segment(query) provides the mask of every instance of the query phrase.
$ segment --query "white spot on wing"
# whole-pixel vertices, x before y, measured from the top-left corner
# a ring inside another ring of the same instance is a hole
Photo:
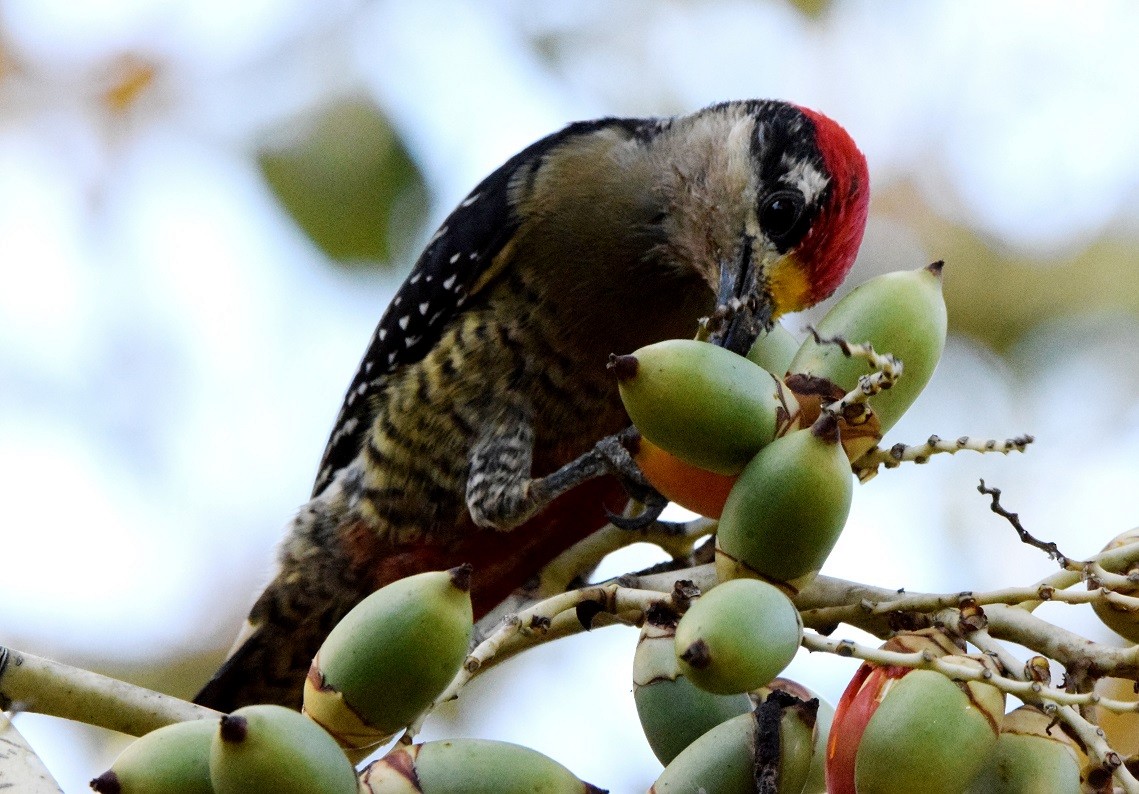
[[[454,284],[457,278],[457,275],[452,275],[442,283],[444,288],[450,290]]]
[[[452,264],[456,263],[460,258],[461,254],[457,252],[450,257],[449,262]]]
[[[472,205],[479,199],[480,195],[479,193],[474,193],[464,200],[459,206],[465,208]]]
[[[402,329],[406,330],[408,327],[410,319],[410,315],[406,315],[398,319],[398,324]]]
[[[418,305],[418,307],[421,315],[426,315],[427,311],[429,307],[429,302],[423,302]]]

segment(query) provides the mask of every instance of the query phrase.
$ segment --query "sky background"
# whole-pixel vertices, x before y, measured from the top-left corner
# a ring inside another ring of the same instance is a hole
[[[844,124],[868,156],[874,197],[866,242],[847,287],[879,273],[944,259],[951,338],[934,382],[886,441],[1032,433],[1038,440],[1023,457],[961,455],[884,474],[856,491],[852,518],[824,573],[908,589],[953,591],[1029,583],[1052,570],[1044,556],[1022,546],[975,489],[979,477],[998,487],[1032,531],[1079,558],[1139,521],[1139,136],[1139,6],[1125,2],[728,2],[628,2],[213,0],[0,0],[0,494],[4,565],[0,585],[0,643],[189,696],[217,665],[269,571],[280,531],[307,496],[329,428],[374,325],[423,241],[468,189],[511,154],[569,121],[606,115],[669,115],[732,98],[778,97],[817,108]],[[660,771],[636,725],[629,672],[636,632],[611,628],[537,651],[484,677],[426,735],[473,735],[526,742],[613,792],[644,790]],[[382,217],[386,262],[331,255],[297,223],[272,163],[310,165],[330,150],[367,177],[401,151],[410,175]],[[17,721],[68,791],[81,791],[123,745],[122,737],[25,714]],[[835,701],[854,666],[850,660],[800,655],[791,673]],[[1080,607],[1046,613],[1098,640],[1110,636]],[[657,560],[651,549],[632,549],[605,566],[611,575]],[[784,320],[799,332],[809,316]]]

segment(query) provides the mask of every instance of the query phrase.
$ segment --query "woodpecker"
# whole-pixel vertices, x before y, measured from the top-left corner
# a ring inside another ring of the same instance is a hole
[[[629,425],[607,359],[662,339],[691,337],[700,318],[711,317],[717,342],[741,353],[782,313],[801,310],[831,295],[845,277],[862,242],[870,191],[865,159],[843,128],[816,111],[779,101],[748,100],[718,104],[690,115],[668,118],[611,118],[575,123],[523,149],[474,188],[437,230],[382,317],[344,401],[322,459],[310,500],[293,520],[279,551],[278,573],[256,602],[232,654],[195,700],[224,712],[257,701],[299,707],[304,676],[323,638],[343,615],[376,588],[414,573],[471,563],[476,617],[485,614],[571,545],[603,526],[639,481],[607,440]]]

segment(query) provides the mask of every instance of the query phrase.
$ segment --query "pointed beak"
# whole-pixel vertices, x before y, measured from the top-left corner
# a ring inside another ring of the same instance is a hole
[[[720,319],[719,325],[713,332],[709,341],[726,348],[740,355],[746,355],[759,334],[770,329],[773,324],[774,309],[771,296],[757,264],[753,259],[751,241],[745,238],[737,260],[721,263],[717,305],[713,317]]]

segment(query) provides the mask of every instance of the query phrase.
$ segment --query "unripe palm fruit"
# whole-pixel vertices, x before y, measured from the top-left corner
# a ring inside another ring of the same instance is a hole
[[[646,621],[641,633],[633,663],[633,694],[642,729],[654,753],[664,766],[670,763],[681,751],[707,731],[726,720],[750,712],[753,706],[750,698],[745,694],[718,695],[697,687],[680,672],[675,649],[675,623],[669,622],[662,625]]]
[[[128,745],[116,759],[108,771],[91,782],[91,788],[104,794],[213,794],[214,790],[210,781],[209,764],[211,741],[217,729],[217,720],[203,719],[172,724],[150,732]]]
[[[778,378],[744,358],[723,348],[701,341],[673,339],[643,347],[630,355],[614,357],[610,365],[618,379],[621,399],[634,425],[648,439],[687,463],[721,474],[737,474],[755,453],[792,425],[798,413],[794,398]]]
[[[995,745],[1004,709],[1004,694],[992,685],[976,681],[954,681],[939,672],[921,669],[891,668],[863,665],[852,680],[837,707],[828,747],[827,788],[834,794],[963,794],[977,776]],[[957,664],[979,667],[992,666],[988,659],[951,655],[942,658]]]
[[[211,782],[217,794],[357,794],[357,783],[354,767],[332,737],[318,725],[300,713],[277,705],[254,705],[241,708],[222,718],[212,740],[209,764]]]
[[[893,387],[871,398],[870,402],[883,434],[893,426],[926,386],[941,356],[946,339],[947,318],[941,280],[942,262],[918,270],[886,273],[858,286],[835,304],[816,328],[823,338],[840,337],[853,344],[870,343],[879,354],[891,354],[902,362],[905,371]],[[871,371],[864,360],[846,357],[837,345],[819,343],[809,337],[798,351],[788,368],[788,372],[807,374],[832,381],[848,392],[857,386],[859,377]]]
[[[702,689],[718,694],[729,694],[747,692],[769,683],[794,659],[802,638],[802,623],[798,610],[777,587],[755,579],[738,579],[717,585],[693,602],[676,626],[675,649],[681,673]]]
[[[803,342],[781,324],[776,322],[769,331],[760,334],[747,353],[746,358],[769,372],[779,375],[787,372],[791,362]]]
[[[776,678],[769,684],[753,693],[762,703],[774,692],[782,692],[791,695],[804,702],[812,700],[819,701],[815,719],[814,737],[814,750],[811,763],[803,789],[803,794],[826,794],[825,771],[826,749],[834,716],[834,707],[811,689],[795,681],[784,678]]]
[[[885,667],[865,662],[856,671],[835,708],[826,755],[826,775],[827,791],[833,794],[852,794],[856,758],[862,733],[879,702],[879,696],[889,691],[895,681],[910,672],[910,668],[890,666]],[[921,653],[932,658],[964,653],[964,643],[935,627],[911,632],[898,632],[881,646],[883,650],[904,653]]]
[[[986,765],[969,790],[973,794],[1064,794],[1080,791],[1080,760],[1075,744],[1051,718],[1033,706],[1025,705],[1005,715],[995,749],[988,759]]]
[[[360,794],[535,794],[604,794],[603,790],[582,781],[562,765],[540,752],[512,743],[478,739],[454,739],[394,748],[387,756],[368,765],[360,775]]]
[[[1130,642],[1139,642],[1139,612],[1104,602],[1093,602],[1093,609],[1102,622],[1112,630]],[[1104,547],[1104,551],[1139,543],[1139,528],[1134,528],[1115,537]],[[1126,575],[1139,571],[1139,560],[1126,566],[1111,566],[1108,570]],[[1120,594],[1133,597],[1139,594],[1139,586],[1124,589],[1115,588]],[[1089,580],[1089,590],[1094,584]]]
[[[755,575],[798,588],[814,577],[829,554],[845,524],[851,504],[853,485],[850,463],[839,443],[835,420],[825,416],[808,429],[795,431],[770,443],[746,466],[724,505],[717,532],[716,561],[719,580]]]
[[[635,461],[647,480],[666,498],[687,509],[713,519],[719,518],[728,495],[739,476],[720,474],[686,463],[642,436],[637,440],[632,452]]]
[[[729,720],[711,729],[679,754],[665,769],[651,788],[649,794],[690,794],[694,792],[755,792],[760,790],[758,776],[775,770],[776,794],[802,794],[812,757],[816,701],[805,703],[792,699],[792,701],[771,700],[760,705],[752,712]]]
[[[410,722],[441,693],[457,673],[468,652],[473,623],[469,565],[446,571],[427,572],[398,580],[373,593],[351,610],[330,632],[314,661],[304,687],[304,711],[334,735],[343,747],[362,748],[382,742]]]

